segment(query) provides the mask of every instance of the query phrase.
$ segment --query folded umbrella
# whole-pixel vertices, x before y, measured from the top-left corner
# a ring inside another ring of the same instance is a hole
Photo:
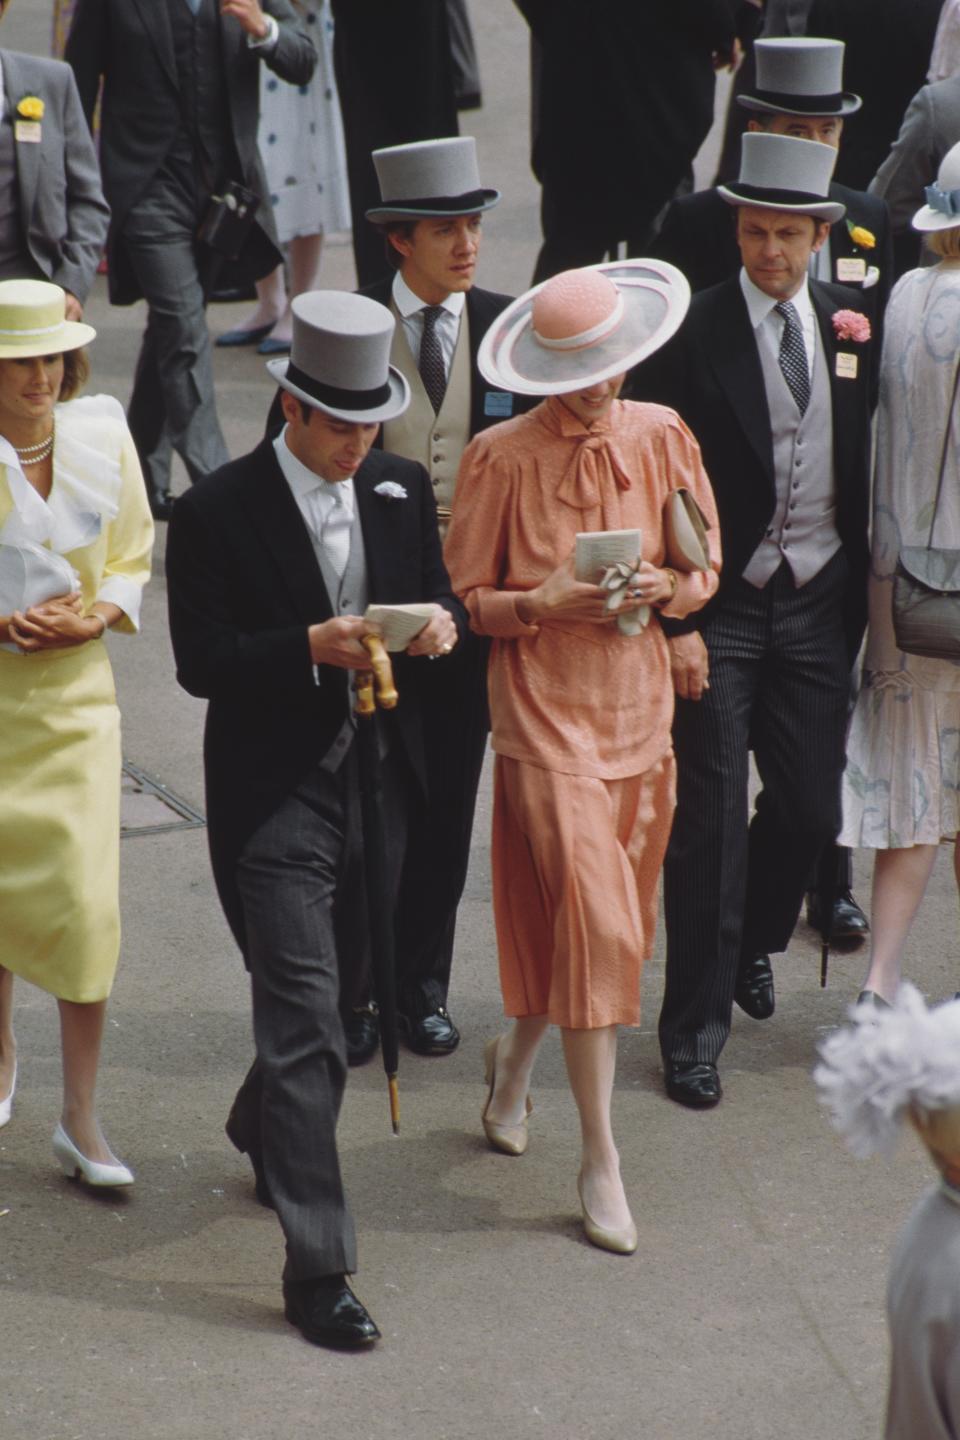
[[[393,681],[391,662],[379,635],[367,635],[361,641],[371,654],[371,670],[357,672],[355,712],[365,879],[367,900],[372,981],[379,1009],[381,1050],[387,1079],[391,1120],[394,1135],[399,1133],[398,1057],[399,1053],[394,948],[393,889],[388,871],[383,823],[383,787],[375,708],[393,709],[399,700]]]

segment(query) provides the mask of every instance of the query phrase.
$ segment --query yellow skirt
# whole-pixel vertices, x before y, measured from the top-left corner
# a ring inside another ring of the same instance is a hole
[[[119,717],[109,656],[101,640],[74,649],[29,656],[0,651],[0,965],[62,999],[85,1003],[106,999],[112,986],[119,952],[119,818],[121,758]]]

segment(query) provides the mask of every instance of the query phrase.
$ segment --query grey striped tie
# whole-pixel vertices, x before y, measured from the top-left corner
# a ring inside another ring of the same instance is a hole
[[[443,313],[443,306],[427,306],[422,308],[423,327],[418,366],[423,383],[435,413],[439,412],[444,398],[447,382],[440,341],[436,331],[437,320]]]
[[[788,300],[776,304],[775,309],[785,322],[778,357],[781,371],[802,415],[804,415],[810,401],[810,379],[807,355],[800,320],[795,306]]]

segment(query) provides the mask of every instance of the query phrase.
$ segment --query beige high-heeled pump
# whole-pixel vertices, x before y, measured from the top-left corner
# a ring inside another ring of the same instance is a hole
[[[501,1037],[497,1036],[487,1041],[484,1049],[485,1071],[485,1080],[488,1086],[487,1099],[482,1112],[481,1119],[485,1135],[492,1148],[512,1156],[520,1156],[525,1152],[529,1140],[527,1118],[534,1108],[529,1094],[526,1099],[526,1114],[520,1122],[515,1124],[501,1124],[486,1118],[494,1093],[497,1050]]]
[[[599,1224],[590,1214],[584,1201],[582,1183],[582,1174],[578,1174],[577,1185],[586,1237],[590,1243],[599,1248],[615,1254],[632,1255],[638,1247],[638,1236],[635,1223],[631,1220],[628,1226],[621,1229],[608,1228]]]

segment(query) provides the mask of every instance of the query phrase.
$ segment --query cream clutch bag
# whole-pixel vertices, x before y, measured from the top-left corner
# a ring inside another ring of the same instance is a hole
[[[676,570],[685,573],[710,570],[711,564],[706,519],[690,491],[683,487],[671,490],[664,505],[662,518],[666,564]]]

